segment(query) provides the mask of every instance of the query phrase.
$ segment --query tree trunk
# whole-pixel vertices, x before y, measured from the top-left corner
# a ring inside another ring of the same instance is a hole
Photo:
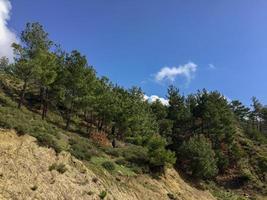
[[[68,130],[70,125],[71,118],[73,107],[73,103],[71,103],[71,105],[70,109],[68,109],[67,113],[67,117],[65,129]]]
[[[42,102],[43,106],[42,107],[42,120],[44,120],[47,114],[48,108],[48,89],[44,89],[46,90],[43,90],[43,94],[42,97],[43,95]]]
[[[70,122],[70,118],[71,120],[69,113],[68,115],[65,128],[67,131],[69,128]]]
[[[23,87],[20,94],[20,98],[18,104],[18,108],[20,109],[23,103],[26,89],[27,87],[27,81],[24,81]]]

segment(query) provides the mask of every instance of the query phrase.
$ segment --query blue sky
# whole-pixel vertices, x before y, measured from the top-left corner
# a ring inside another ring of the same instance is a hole
[[[249,106],[252,95],[258,97],[263,103],[267,103],[267,0],[261,0],[157,0],[52,0],[11,0],[12,7],[7,27],[18,35],[24,27],[26,22],[32,22],[37,21],[43,24],[45,28],[49,33],[52,40],[61,44],[63,48],[67,50],[77,49],[87,56],[89,63],[95,67],[99,75],[106,75],[114,82],[126,87],[134,85],[141,86],[147,95],[157,95],[165,98],[167,87],[171,83],[179,87],[182,93],[187,94],[203,88],[210,90],[218,90],[231,99],[239,99]]]

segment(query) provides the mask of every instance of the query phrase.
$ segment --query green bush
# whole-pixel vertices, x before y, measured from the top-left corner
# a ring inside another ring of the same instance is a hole
[[[215,158],[215,153],[212,148],[210,141],[202,135],[198,135],[192,137],[187,141],[183,143],[178,152],[180,161],[182,164],[183,162],[182,167],[188,172],[192,173],[192,175],[198,178],[209,178],[215,176],[217,173],[217,162]]]
[[[39,134],[41,135],[36,135],[37,140],[39,145],[42,146],[50,147],[54,149],[57,153],[61,152],[62,149],[61,148],[58,144],[53,137],[53,136],[46,134]]]
[[[168,164],[174,164],[176,161],[175,153],[170,151],[165,148],[167,144],[166,139],[165,139],[158,135],[153,135],[149,140],[147,144],[149,161],[151,167],[162,167]]]
[[[267,173],[267,157],[259,157],[258,160],[258,165],[261,172],[262,173]]]
[[[105,191],[101,191],[99,195],[100,199],[103,199],[107,196],[107,192]]]
[[[24,110],[20,110],[15,107],[0,107],[0,126],[4,128],[12,129],[16,130],[18,134],[29,134],[37,138],[38,143],[43,146],[54,148],[57,153],[61,151],[62,149],[57,140],[60,131],[45,121],[41,120],[41,117],[34,114],[29,111]]]
[[[124,165],[125,167],[128,163],[124,158],[120,158],[116,160],[115,163],[119,165]]]
[[[109,161],[106,161],[102,163],[102,165],[106,170],[110,171],[114,171],[115,169],[115,164],[113,162]]]
[[[90,142],[85,139],[83,141],[82,139],[76,140],[71,139],[70,142],[71,147],[70,150],[71,154],[75,156],[77,158],[81,160],[85,160],[90,161],[91,157],[98,153],[96,152],[94,152],[93,149],[92,144],[90,144]]]
[[[147,165],[149,161],[148,153],[146,148],[139,146],[132,145],[122,150],[122,156],[129,162],[136,163],[134,164],[141,165]]]
[[[115,148],[110,147],[108,148],[104,148],[105,153],[112,156],[117,157],[119,157],[121,155],[120,150],[121,149]]]
[[[244,151],[238,143],[233,143],[230,148],[229,151],[230,151],[231,159],[233,162],[237,162],[238,161],[242,158],[245,157],[245,153]]]
[[[55,170],[62,174],[66,172],[67,170],[66,166],[62,163],[58,164],[55,163],[53,164],[49,167],[49,171]]]
[[[219,168],[220,172],[224,172],[228,167],[229,165],[229,160],[228,155],[224,155],[222,151],[221,150],[217,150],[216,153],[217,162],[218,170]]]
[[[262,144],[267,144],[267,139],[266,135],[265,135],[259,131],[250,127],[251,128],[245,128],[245,132],[250,138],[259,142]]]

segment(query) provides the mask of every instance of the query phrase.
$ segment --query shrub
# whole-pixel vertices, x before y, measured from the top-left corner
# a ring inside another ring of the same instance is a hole
[[[121,156],[119,155],[121,154],[119,149],[110,147],[108,148],[104,148],[105,153],[112,156],[117,157]]]
[[[109,161],[106,161],[102,163],[102,165],[106,170],[110,171],[114,171],[115,169],[115,164],[114,163]]]
[[[31,187],[31,189],[32,191],[36,191],[38,188],[39,187],[35,185]]]
[[[36,137],[39,145],[53,148],[57,153],[61,152],[62,149],[61,148],[58,144],[53,137],[53,136],[46,134],[39,134],[41,135],[37,135]]]
[[[135,163],[138,165],[147,165],[149,161],[148,152],[146,148],[139,146],[137,146],[133,145],[128,147],[124,149],[123,148],[122,154],[126,161],[130,162]]]
[[[182,164],[183,168],[188,170],[194,176],[198,178],[209,178],[215,176],[217,173],[217,162],[215,158],[215,153],[212,148],[210,141],[202,135],[198,136],[195,136],[191,137],[188,141],[184,142],[180,148],[179,149],[179,158]]]
[[[62,163],[58,164],[55,163],[53,164],[49,167],[49,171],[55,170],[62,174],[66,172],[67,170],[66,166]]]
[[[92,145],[88,142],[90,141],[82,140],[72,140],[74,139],[70,140],[71,149],[70,150],[71,154],[75,156],[77,158],[81,160],[85,160],[89,161],[94,154],[98,154],[95,152],[93,152],[92,147]]]
[[[153,135],[149,140],[147,145],[148,151],[149,160],[150,166],[155,167],[162,167],[166,165],[167,164],[174,164],[176,160],[175,155],[175,153],[168,150],[167,151],[165,147],[167,144],[166,139],[165,139],[158,135]]]
[[[171,193],[167,193],[168,198],[171,200],[178,200],[175,196],[175,195]]]
[[[238,143],[233,143],[230,148],[231,159],[235,162],[236,162],[241,159],[241,158],[245,156],[245,152],[244,151]]]
[[[91,140],[92,140],[97,144],[101,146],[110,146],[110,142],[106,133],[102,132],[94,132],[90,134],[90,136]]]
[[[62,163],[61,163],[57,166],[56,170],[60,173],[62,174],[66,172],[67,170],[66,166]]]
[[[262,173],[266,173],[267,171],[267,158],[265,157],[259,157],[258,160],[258,165],[261,172]]]
[[[119,165],[124,165],[125,167],[128,163],[124,158],[120,158],[116,160],[115,163]]]
[[[222,151],[218,150],[216,152],[217,163],[218,169],[221,171],[219,172],[224,172],[227,168],[229,165],[229,159],[227,155],[224,155]]]
[[[107,192],[105,191],[101,191],[99,195],[100,199],[103,199],[107,196]]]

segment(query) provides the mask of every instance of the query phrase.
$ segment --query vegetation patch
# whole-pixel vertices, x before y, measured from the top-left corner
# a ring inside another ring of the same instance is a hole
[[[58,164],[55,163],[53,164],[49,167],[49,171],[55,170],[59,172],[60,174],[64,174],[67,170],[66,166],[64,166],[66,165],[62,163]]]

